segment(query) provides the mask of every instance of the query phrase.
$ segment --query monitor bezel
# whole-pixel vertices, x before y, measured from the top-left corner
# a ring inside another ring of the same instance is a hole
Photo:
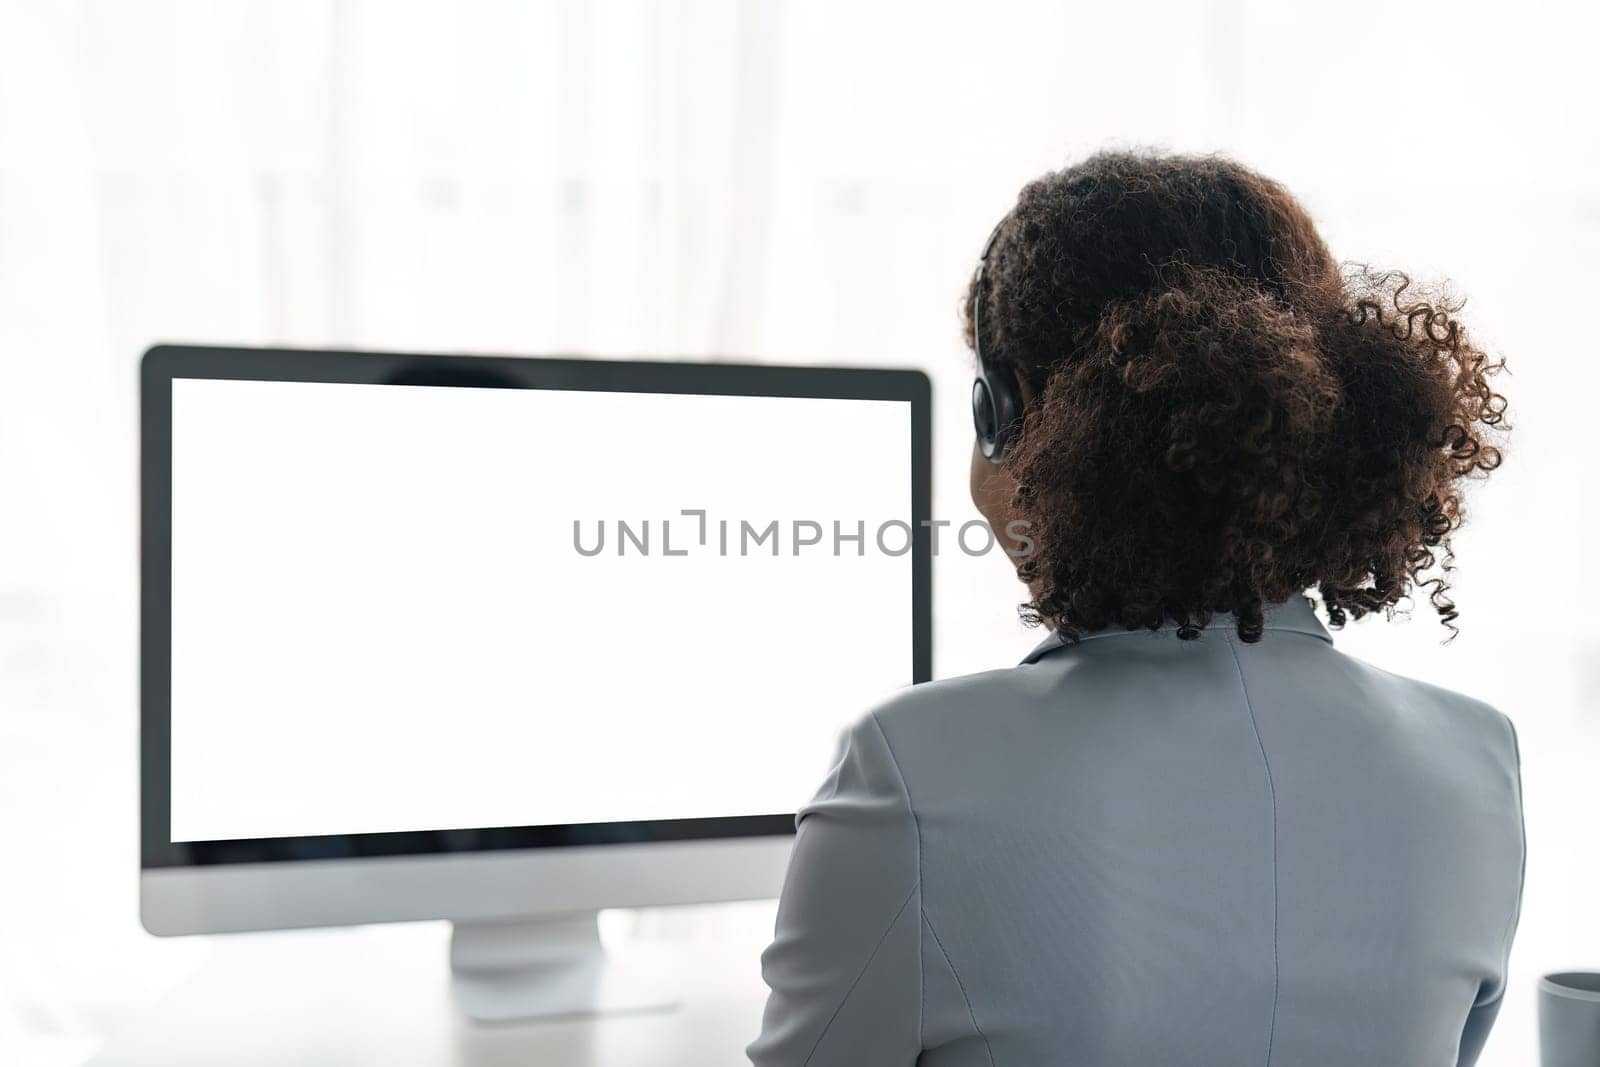
[[[140,800],[142,869],[330,860],[773,837],[794,833],[794,813],[645,821],[180,842],[170,841],[171,507],[172,381],[181,378],[502,388],[901,401],[910,403],[912,540],[912,681],[931,679],[931,386],[925,373],[909,369],[589,358],[410,353],[162,344],[148,349],[141,361],[141,561]]]

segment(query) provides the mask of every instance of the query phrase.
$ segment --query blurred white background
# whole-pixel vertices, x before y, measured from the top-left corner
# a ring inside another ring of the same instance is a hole
[[[1600,286],[1600,147],[1592,6],[1521,4],[1050,3],[818,2],[88,3],[0,0],[0,724],[0,1061],[74,1064],[206,955],[203,941],[155,942],[136,923],[136,358],[157,339],[539,354],[675,355],[920,366],[936,380],[936,513],[966,520],[967,364],[956,307],[980,243],[1022,182],[1104,145],[1224,151],[1284,182],[1306,201],[1338,255],[1455,279],[1470,330],[1510,360],[1514,446],[1458,543],[1462,636],[1447,647],[1423,610],[1410,623],[1354,625],[1337,644],[1380,664],[1483,696],[1511,714],[1522,733],[1531,859],[1511,993],[1485,1062],[1509,1065],[1531,1060],[1534,978],[1553,967],[1600,967],[1600,640],[1593,620],[1600,584],[1589,553],[1600,502],[1592,445],[1597,372],[1590,313]],[[1013,661],[1030,646],[1002,562],[949,553],[936,564],[937,670],[942,676]]]

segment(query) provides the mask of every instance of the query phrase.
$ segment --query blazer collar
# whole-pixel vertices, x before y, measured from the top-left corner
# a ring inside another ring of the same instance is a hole
[[[1317,617],[1309,597],[1297,596],[1281,603],[1267,606],[1264,611],[1264,629],[1271,631],[1287,631],[1315,637],[1331,644],[1332,637]],[[1153,631],[1143,629],[1127,630],[1109,629],[1083,635],[1079,641],[1175,632],[1178,627],[1174,622]],[[1052,632],[1022,660],[1022,664],[1034,663],[1055,650],[1070,647],[1064,644],[1058,634]],[[1208,631],[1218,630],[1231,631],[1236,627],[1235,617],[1230,613],[1218,613],[1204,629]]]

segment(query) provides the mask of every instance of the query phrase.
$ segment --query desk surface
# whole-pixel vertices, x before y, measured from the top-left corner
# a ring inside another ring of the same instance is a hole
[[[485,1026],[463,1018],[451,1000],[447,959],[449,927],[435,923],[213,938],[210,960],[133,1026],[116,1036],[90,1067],[266,1067],[382,1064],[386,1067],[735,1067],[749,1067],[742,1048],[757,1034],[765,991],[759,979],[759,954],[772,934],[772,902],[604,915],[601,926],[608,942],[621,941],[618,953],[681,977],[682,1004],[671,1012]],[[1523,1067],[1536,1044],[1532,982],[1514,980],[1506,1006],[1479,1067]]]
[[[388,1067],[460,1067],[628,1065],[632,1067],[748,1065],[742,1050],[758,1030],[764,991],[759,979],[758,955],[771,931],[772,907],[770,903],[604,916],[601,929],[620,955],[679,977],[682,1003],[673,1011],[512,1024],[478,1025],[462,1016],[451,1001],[447,960],[448,926],[442,922],[217,938],[210,962],[174,990],[149,1016],[114,1040],[91,1064],[96,1067],[189,1067],[378,1064]]]

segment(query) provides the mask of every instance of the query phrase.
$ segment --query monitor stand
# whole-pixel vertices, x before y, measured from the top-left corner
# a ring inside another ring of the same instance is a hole
[[[629,967],[606,954],[600,939],[595,911],[531,920],[454,922],[450,950],[455,999],[466,1015],[478,1021],[492,1022],[565,1016],[657,1011],[675,1007],[678,996],[661,976]]]

